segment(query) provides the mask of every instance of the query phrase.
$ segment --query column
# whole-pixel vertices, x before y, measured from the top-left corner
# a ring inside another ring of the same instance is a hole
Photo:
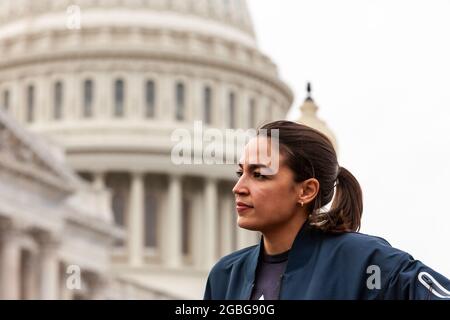
[[[128,225],[128,253],[130,266],[141,266],[143,262],[144,228],[144,183],[143,174],[140,172],[133,172],[132,177],[130,195],[130,201]]]
[[[167,247],[166,254],[166,263],[168,267],[180,267],[182,260],[182,248],[181,244],[182,228],[181,224],[182,220],[182,186],[181,177],[177,175],[171,175],[169,179],[168,196],[168,206],[167,217],[165,225],[165,243],[162,245]]]
[[[20,298],[20,255],[21,255],[18,230],[14,230],[12,225],[11,225],[1,227],[1,255],[0,280],[1,298],[15,300]]]
[[[217,261],[218,239],[217,235],[218,229],[218,222],[217,187],[217,183],[215,179],[211,178],[207,178],[205,182],[205,188],[204,192],[205,196],[205,240],[205,262],[207,267],[211,266]]]
[[[40,246],[40,299],[45,300],[54,300],[58,299],[59,283],[60,276],[59,271],[59,264],[57,252],[58,243],[56,239],[52,236],[48,234],[41,234],[38,239]]]

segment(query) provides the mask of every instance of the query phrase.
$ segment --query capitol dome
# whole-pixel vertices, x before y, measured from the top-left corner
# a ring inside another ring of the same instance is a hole
[[[220,256],[257,242],[258,235],[237,228],[232,190],[235,181],[233,166],[203,164],[184,166],[175,165],[171,160],[172,141],[171,136],[175,129],[184,128],[191,131],[195,121],[202,121],[203,126],[222,130],[255,128],[266,122],[285,118],[293,100],[293,93],[280,78],[275,63],[259,50],[246,0],[2,0],[0,7],[0,103],[19,123],[64,149],[66,160],[74,170],[99,189],[106,187],[111,190],[111,203],[116,223],[128,232],[127,240],[116,244],[112,255],[119,275],[169,297],[198,298],[203,289],[206,272]]]
[[[43,0],[37,1],[25,0],[17,1],[3,1],[0,11],[0,22],[3,24],[32,16],[41,15],[56,21],[61,19],[60,13],[70,13],[72,5],[83,10],[90,10],[83,18],[83,22],[87,26],[95,25],[108,24],[130,26],[156,25],[160,28],[165,26],[160,23],[165,21],[167,25],[173,24],[180,28],[194,30],[199,27],[203,20],[209,20],[217,25],[209,33],[219,32],[222,36],[233,31],[225,30],[227,26],[234,29],[235,37],[242,37],[244,42],[251,41],[255,47],[253,27],[246,2],[241,0],[80,0],[76,1],[60,0]],[[131,22],[128,10],[139,11],[139,16],[132,12],[134,16]],[[63,17],[63,25],[68,25]],[[106,15],[105,10],[112,10]],[[191,20],[195,17],[198,21]],[[238,35],[238,29],[242,34]],[[153,17],[154,21],[148,20]],[[145,19],[144,24],[141,19]]]

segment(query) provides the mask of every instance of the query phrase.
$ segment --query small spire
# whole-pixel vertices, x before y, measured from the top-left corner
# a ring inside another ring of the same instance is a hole
[[[327,125],[318,115],[318,107],[315,102],[312,98],[311,94],[312,90],[312,86],[310,82],[307,82],[306,88],[307,96],[303,103],[300,107],[300,116],[296,122],[306,125],[315,129],[321,132],[327,136],[331,141],[337,153],[338,151],[337,143],[336,138],[333,133]]]
[[[312,87],[310,82],[307,82],[307,98],[304,100],[307,101],[307,100],[311,101],[313,100],[311,96]]]

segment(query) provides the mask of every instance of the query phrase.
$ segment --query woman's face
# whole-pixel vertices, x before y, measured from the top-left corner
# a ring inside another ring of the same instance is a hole
[[[299,215],[300,205],[298,195],[300,184],[294,182],[294,173],[285,163],[285,158],[279,151],[270,148],[270,138],[262,137],[255,137],[246,145],[243,156],[240,160],[239,167],[237,173],[239,179],[233,189],[236,200],[236,208],[238,215],[238,225],[242,228],[264,232],[274,228],[281,227],[289,223]],[[272,165],[277,154],[279,158],[278,170],[269,169]],[[268,154],[269,157],[260,156],[263,151]]]

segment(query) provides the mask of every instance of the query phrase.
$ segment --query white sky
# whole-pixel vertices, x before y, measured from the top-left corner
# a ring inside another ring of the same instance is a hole
[[[313,97],[319,107],[319,115],[336,134],[339,146],[340,165],[350,170],[360,182],[364,193],[363,232],[384,237],[394,246],[408,252],[445,276],[450,277],[450,210],[447,206],[450,195],[450,42],[450,0],[417,1],[409,0],[340,0],[248,0],[260,47],[278,65],[282,79],[292,88],[296,98],[290,117],[296,117],[298,108],[305,97],[306,81],[312,81]]]

